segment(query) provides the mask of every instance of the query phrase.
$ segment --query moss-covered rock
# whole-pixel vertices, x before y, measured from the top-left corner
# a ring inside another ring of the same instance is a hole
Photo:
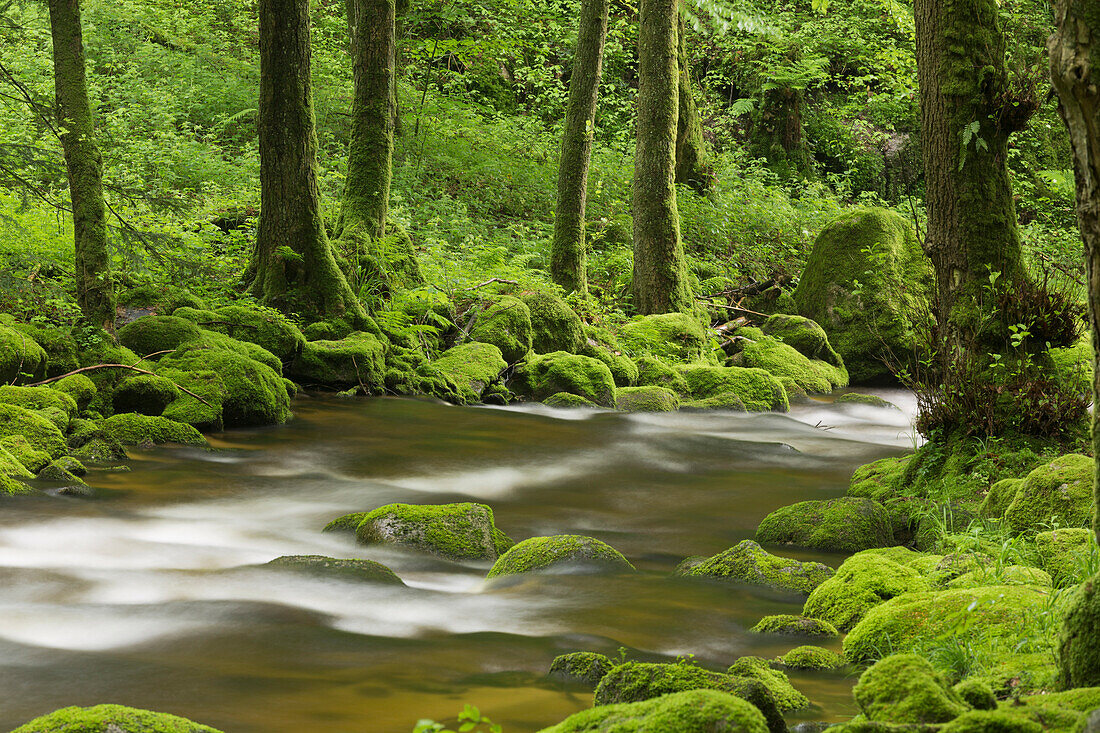
[[[171,368],[161,368],[160,374],[179,387],[178,396],[163,409],[162,416],[175,421],[188,424],[203,432],[220,431],[224,428],[223,405],[230,392],[219,374],[213,371],[183,371]]]
[[[600,406],[609,407],[614,404],[616,386],[610,371],[604,363],[592,358],[559,351],[546,354],[533,356],[518,368],[509,385],[516,393],[540,401],[560,392],[565,392],[582,397]]]
[[[1059,681],[1064,688],[1089,687],[1100,687],[1100,595],[1097,591],[1100,586],[1098,578],[1094,577],[1080,584],[1071,594],[1066,604],[1064,620],[1058,642]]]
[[[871,548],[885,547],[893,544],[892,527],[889,514],[881,504],[869,499],[853,497],[845,497],[837,499],[806,501],[783,507],[767,515],[757,528],[756,540],[762,544],[790,544],[820,550],[852,553]]]
[[[636,386],[639,376],[639,368],[633,359],[623,353],[623,346],[615,336],[605,329],[584,323],[585,343],[580,352],[583,355],[598,359],[608,366],[618,387]]]
[[[1037,534],[1035,538],[1036,548],[1042,568],[1049,574],[1053,583],[1058,587],[1076,583],[1086,570],[1090,553],[1095,552],[1095,540],[1092,531],[1080,528],[1066,528]]]
[[[34,474],[10,451],[4,445],[5,441],[11,440],[13,436],[9,436],[9,438],[4,439],[0,439],[0,476],[15,478],[32,478]],[[49,458],[48,455],[43,452],[41,454],[48,463]],[[18,436],[21,440],[23,436]]]
[[[183,308],[174,311],[173,315],[190,320],[205,329],[222,333],[236,340],[256,344],[269,351],[285,363],[289,363],[298,355],[305,343],[305,338],[300,329],[277,310],[259,306],[238,304],[225,306],[209,312]]]
[[[194,322],[178,317],[163,315],[151,315],[139,318],[119,329],[117,335],[120,343],[140,355],[151,355],[159,352],[174,350],[182,344],[196,340],[202,335],[202,330]]]
[[[843,656],[833,651],[818,646],[804,645],[792,649],[777,659],[778,663],[787,668],[801,670],[821,671],[838,669],[848,664]]]
[[[118,297],[118,304],[131,309],[149,310],[156,314],[168,315],[177,309],[185,307],[202,310],[209,308],[203,299],[187,290],[174,285],[152,284],[123,288]]]
[[[577,354],[584,347],[585,339],[582,322],[575,312],[559,296],[547,291],[528,291],[516,295],[528,308],[530,312],[532,348],[536,353],[545,354],[561,351]]]
[[[794,348],[811,360],[819,360],[838,368],[844,367],[842,358],[830,344],[825,330],[817,323],[807,318],[794,315],[776,314],[769,317],[761,328],[762,332],[778,339]]]
[[[803,562],[770,554],[753,541],[744,539],[739,544],[701,562],[686,572],[685,576],[739,581],[807,594],[833,575],[833,569],[823,564],[814,562]]]
[[[395,585],[404,585],[403,581],[389,568],[381,563],[364,559],[340,559],[317,555],[295,555],[279,557],[267,563],[267,567],[292,570],[328,578]]]
[[[676,411],[680,405],[680,399],[676,393],[666,388],[653,386],[642,386],[640,387],[622,387],[617,390],[615,400],[616,409],[628,412],[667,412]]]
[[[12,404],[0,403],[0,440],[18,435],[23,436],[34,450],[45,452],[51,458],[59,457],[66,452],[66,443],[62,433],[55,424],[39,413]]]
[[[455,503],[439,505],[388,504],[366,513],[356,527],[356,539],[363,544],[388,544],[401,546],[453,560],[492,560],[505,553],[514,543],[496,527],[492,509],[486,505],[473,503]]]
[[[929,318],[934,282],[932,268],[917,240],[911,223],[896,213],[882,209],[860,209],[843,214],[829,224],[818,236],[793,296],[798,312],[820,324],[829,335],[831,344],[843,358],[853,384],[882,384],[896,381],[884,362],[888,358],[903,358],[915,353],[917,327]]]
[[[1059,458],[1030,472],[1019,487],[1004,516],[1008,526],[1017,533],[1035,533],[1055,517],[1061,526],[1086,527],[1091,525],[1093,510],[1093,478],[1095,467],[1093,459],[1086,456],[1069,454]]]
[[[792,685],[788,676],[780,670],[773,668],[768,660],[758,657],[749,656],[740,658],[728,668],[727,674],[734,676],[760,680],[765,685],[775,698],[777,707],[782,711],[792,711],[807,707],[810,703],[807,697]]]
[[[163,376],[138,374],[123,380],[116,389],[112,397],[112,402],[116,413],[134,412],[154,416],[161,415],[167,406],[179,398],[181,392],[173,381]]]
[[[553,535],[553,536],[529,538],[518,543],[498,558],[488,573],[487,578],[541,571],[563,566],[578,567],[576,566],[593,567],[614,571],[633,571],[634,567],[621,553],[598,539],[577,535]]]
[[[837,570],[835,575],[821,584],[810,595],[803,609],[804,615],[827,621],[843,631],[849,631],[874,607],[906,592],[931,590],[932,586],[926,578],[917,570],[880,553],[872,550],[858,553],[848,558]]]
[[[0,326],[7,326],[21,333],[31,339],[46,352],[47,360],[45,377],[57,377],[75,370],[80,366],[78,357],[79,349],[70,328],[45,324],[19,322],[6,314],[0,314]]]
[[[7,475],[2,472],[2,466],[0,466],[0,496],[12,496],[30,494],[36,493],[34,489],[25,483]],[[0,461],[2,461],[2,456],[0,456]]]
[[[544,404],[551,407],[566,408],[597,408],[600,406],[583,397],[565,392],[558,392],[543,400]]]
[[[762,369],[779,378],[789,380],[798,392],[805,394],[827,394],[848,384],[848,376],[844,367],[837,367],[820,360],[812,360],[791,346],[772,337],[761,334],[756,339],[746,338],[741,341],[742,349],[729,363],[738,366]]]
[[[73,399],[79,411],[86,410],[96,395],[98,390],[94,382],[84,374],[73,374],[50,384],[50,388],[67,395]]]
[[[71,420],[78,414],[78,406],[74,399],[65,393],[43,387],[0,386],[0,403],[15,405],[34,412],[46,418],[63,432],[67,430]]]
[[[690,391],[687,383],[683,376],[674,368],[658,358],[646,355],[639,358],[636,362],[638,373],[635,383],[638,386],[658,386],[667,388],[681,395],[689,395]]]
[[[125,413],[112,416],[102,421],[99,429],[112,439],[125,446],[172,444],[199,446],[207,446],[207,441],[194,427],[158,416],[150,416],[133,413]]]
[[[336,388],[365,387],[367,392],[375,394],[382,392],[385,372],[385,346],[376,335],[364,332],[354,332],[339,340],[322,340],[305,342],[299,354],[288,369],[290,376],[306,385],[321,385]]]
[[[579,651],[557,656],[552,662],[549,671],[550,676],[567,682],[589,686],[594,689],[605,675],[615,666],[611,659],[605,655],[588,651]]]
[[[508,366],[498,347],[490,343],[469,342],[449,349],[432,362],[432,367],[450,379],[458,386],[463,397],[467,403],[478,403],[487,387],[498,381],[501,374]]]
[[[966,705],[976,710],[994,710],[997,706],[997,700],[989,684],[977,679],[968,679],[955,684],[952,689]]]
[[[834,404],[854,404],[872,407],[883,408],[897,409],[897,407],[888,401],[876,395],[865,394],[856,392],[849,392],[839,396],[834,400]]]
[[[848,491],[849,496],[869,498],[881,502],[894,497],[902,486],[902,480],[911,456],[907,455],[886,458],[858,467],[853,474]]]
[[[22,433],[0,437],[0,446],[21,465],[31,472],[36,473],[46,466],[52,460],[51,452],[31,443]]]
[[[966,573],[946,583],[946,588],[967,588],[997,585],[1025,585],[1035,587],[1051,587],[1052,583],[1050,575],[1041,569],[1023,565],[1007,565],[1003,566],[987,566]]]
[[[837,628],[832,624],[826,621],[799,615],[787,614],[765,616],[750,630],[755,633],[766,633],[783,635],[828,638],[839,636]]]
[[[69,485],[85,485],[81,476],[87,473],[86,468],[75,459],[68,457],[63,457],[50,463],[38,472],[37,477],[40,480],[62,483]]]
[[[767,722],[757,708],[739,697],[714,690],[699,689],[681,692],[639,702],[600,706],[574,714],[558,725],[545,729],[540,733],[669,733],[674,730],[678,733],[767,733],[769,729]]]
[[[992,518],[1003,518],[1005,512],[1016,496],[1024,480],[1009,478],[995,482],[990,487],[978,509],[979,516]]]
[[[46,376],[48,357],[44,349],[30,337],[10,326],[0,325],[0,383],[5,384],[39,381]]]
[[[512,296],[504,295],[491,303],[477,315],[475,322],[468,335],[470,340],[496,346],[507,363],[511,365],[522,360],[532,348],[532,323],[531,312],[526,303]]]
[[[215,729],[177,716],[111,704],[83,708],[74,706],[61,709],[35,719],[15,729],[12,733],[220,733]]]
[[[928,724],[945,723],[967,712],[968,708],[962,700],[945,682],[924,658],[909,654],[896,654],[883,659],[864,672],[853,691],[853,695],[862,713],[868,720],[896,724]]]
[[[763,369],[696,365],[688,365],[677,369],[684,382],[684,396],[691,400],[690,406],[700,407],[699,402],[734,394],[747,411],[774,411],[785,412],[789,410],[789,402],[785,388],[777,378]]]
[[[637,356],[648,355],[656,357],[670,363],[686,363],[701,360],[708,347],[709,341],[706,330],[694,316],[682,313],[668,313],[638,317],[624,325],[618,334],[623,346]]]
[[[940,733],[1041,733],[1045,730],[1050,730],[1036,721],[1014,712],[1007,710],[974,710],[963,714],[939,728]]]

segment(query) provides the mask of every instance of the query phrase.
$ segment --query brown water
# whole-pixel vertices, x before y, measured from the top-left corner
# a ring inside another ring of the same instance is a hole
[[[448,718],[470,701],[511,733],[534,732],[590,705],[591,693],[545,679],[544,674],[555,655],[584,648],[653,661],[691,655],[703,666],[720,670],[744,654],[776,656],[797,643],[746,632],[762,615],[799,611],[800,598],[750,586],[705,583],[668,577],[685,555],[716,553],[749,536],[766,513],[792,501],[842,495],[854,466],[911,447],[908,412],[814,403],[786,415],[709,413],[650,415],[532,409],[458,408],[421,401],[386,399],[351,401],[301,399],[288,426],[212,436],[219,451],[154,449],[135,456],[129,473],[92,472],[95,499],[39,497],[0,502],[0,731],[61,706],[113,702],[180,714],[233,733],[407,733],[419,717]],[[642,572],[632,576],[544,575],[491,585],[482,582],[488,563],[455,564],[394,550],[356,547],[353,538],[319,532],[330,518],[396,501],[434,503],[473,499],[493,506],[499,526],[514,538],[571,532],[599,537],[622,551]],[[389,588],[307,577],[254,566],[288,553],[370,558],[390,565],[410,587]],[[792,680],[815,704],[791,720],[839,720],[852,714],[851,675],[794,674]],[[886,396],[910,408],[909,396],[895,392]],[[788,552],[836,564],[842,558]]]

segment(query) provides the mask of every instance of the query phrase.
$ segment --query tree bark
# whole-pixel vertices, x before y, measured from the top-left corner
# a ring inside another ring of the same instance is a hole
[[[73,215],[77,302],[86,321],[113,333],[116,310],[107,241],[106,215],[102,181],[102,158],[94,137],[94,123],[87,90],[79,0],[49,0],[52,39],[57,120],[61,131],[61,141],[67,170]]]
[[[676,160],[675,179],[676,183],[689,186],[701,195],[705,194],[713,185],[713,173],[710,167],[703,137],[701,120],[694,100],[691,81],[690,60],[687,54],[685,42],[686,28],[684,18],[681,13],[678,28],[678,53],[679,75],[678,91],[679,97],[676,145]]]
[[[308,0],[259,0],[260,83],[259,118],[258,127],[261,187],[261,208],[256,244],[248,276],[252,292],[262,301],[289,313],[296,313],[309,320],[343,316],[355,323],[367,321],[366,314],[338,267],[323,226],[317,182],[316,142],[311,86]]]
[[[567,291],[587,293],[585,226],[585,214],[588,175],[609,10],[608,0],[582,0],[577,47],[569,88],[569,98],[563,133],[551,260],[551,273],[554,281]]]
[[[679,105],[678,28],[678,0],[640,0],[639,11],[637,131],[633,193],[634,238],[634,306],[640,314],[649,314],[693,310],[693,304],[688,282],[680,234],[675,188],[676,138]]]

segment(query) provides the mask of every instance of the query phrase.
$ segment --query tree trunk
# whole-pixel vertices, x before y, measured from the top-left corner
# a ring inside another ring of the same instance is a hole
[[[678,0],[641,0],[639,8],[637,134],[633,188],[634,243],[634,306],[641,315],[693,310],[680,236],[675,187],[675,154],[679,99],[678,34]]]
[[[256,245],[249,271],[252,292],[265,303],[309,319],[343,316],[357,324],[366,320],[366,315],[338,266],[323,226],[317,182],[316,144],[311,86],[308,0],[259,0],[260,83],[259,118],[258,127],[261,187],[261,208]]]
[[[713,174],[710,168],[703,138],[701,120],[693,97],[691,81],[690,60],[686,51],[685,40],[686,30],[684,18],[680,15],[678,28],[679,100],[676,145],[676,160],[675,179],[676,183],[689,186],[702,196],[710,189],[713,182]]]
[[[116,312],[107,241],[106,217],[102,181],[102,158],[94,138],[94,124],[87,91],[79,0],[50,0],[49,7],[52,37],[57,120],[61,131],[61,140],[68,176],[75,234],[76,294],[83,317],[86,321],[113,333]]]
[[[395,0],[347,0],[346,6],[351,43],[354,83],[354,96],[352,110],[353,129],[349,152],[346,187],[339,231],[357,231],[375,240],[384,237],[392,174],[395,114]]]
[[[987,316],[993,304],[981,302],[990,285],[990,272],[1000,272],[994,288],[1009,288],[1025,278],[1013,199],[1005,164],[1009,134],[1027,121],[1013,116],[1004,58],[1005,43],[995,0],[915,0],[915,12],[922,141],[928,220],[925,248],[934,265],[937,281],[937,318],[951,345],[990,346],[1004,342],[1003,325]]]
[[[558,180],[558,192],[555,216],[551,263],[551,271],[554,281],[567,291],[587,293],[585,226],[585,212],[588,176],[596,110],[608,20],[609,0],[583,0],[580,14],[578,42],[569,88],[569,100],[564,126]]]

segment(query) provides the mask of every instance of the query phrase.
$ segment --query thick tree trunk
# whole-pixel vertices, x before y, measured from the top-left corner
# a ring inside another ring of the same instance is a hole
[[[634,306],[640,314],[649,314],[679,311],[686,312],[693,309],[680,236],[675,187],[675,152],[679,102],[678,29],[678,0],[641,0],[639,10],[637,134],[633,191],[634,241]]]
[[[94,124],[87,91],[79,0],[49,0],[52,37],[57,119],[61,132],[61,140],[68,176],[75,234],[76,287],[78,303],[85,321],[113,332],[116,312],[107,241],[107,231],[102,179],[102,158],[94,139]]]
[[[1000,272],[996,288],[1008,288],[1025,278],[1013,199],[1005,164],[1008,136],[1022,122],[1012,116],[1004,58],[1005,43],[995,0],[915,0],[915,11],[922,142],[928,215],[926,250],[935,267],[938,293],[937,316],[951,344],[991,346],[1005,335],[987,331],[1000,328],[995,319],[985,318],[992,305],[981,306],[983,294],[990,284],[990,272]]]
[[[256,245],[250,267],[251,291],[265,303],[312,320],[341,316],[360,323],[367,317],[338,266],[323,226],[317,182],[316,144],[311,86],[308,0],[259,0],[260,83],[259,120],[258,127],[261,187],[261,208]]]
[[[709,190],[713,182],[713,174],[710,168],[702,131],[702,125],[692,92],[690,63],[685,44],[686,29],[684,19],[681,14],[678,27],[679,100],[676,145],[676,160],[675,179],[676,183],[689,186],[701,195]]]
[[[351,44],[354,84],[354,96],[352,110],[353,129],[349,152],[347,179],[340,224],[340,231],[357,231],[376,240],[384,236],[392,175],[395,114],[395,0],[347,0],[346,6]]]
[[[564,126],[558,180],[558,189],[552,249],[551,271],[554,281],[567,291],[587,292],[585,228],[585,213],[588,178],[596,110],[608,21],[609,0],[582,0],[577,49],[569,89],[569,99]]]

